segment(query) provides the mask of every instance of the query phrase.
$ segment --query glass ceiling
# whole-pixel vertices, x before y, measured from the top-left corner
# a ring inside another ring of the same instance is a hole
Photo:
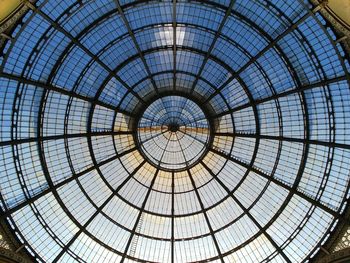
[[[13,39],[6,42],[0,57],[0,180],[1,218],[6,220],[18,240],[35,260],[42,262],[155,262],[307,262],[318,252],[338,223],[345,220],[343,213],[349,202],[350,136],[350,117],[349,60],[335,34],[314,6],[306,1],[252,0],[184,1],[40,0],[33,4],[26,2],[30,10],[12,32]]]
[[[137,132],[137,142],[140,146],[140,151],[144,154],[146,159],[155,166],[168,171],[173,171],[186,170],[200,161],[210,146],[210,127],[207,119],[203,111],[193,102],[183,97],[177,96],[167,96],[160,98],[151,104],[146,110],[139,121]]]

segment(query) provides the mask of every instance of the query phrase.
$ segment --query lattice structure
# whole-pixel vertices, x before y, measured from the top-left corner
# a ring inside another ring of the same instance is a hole
[[[123,1],[99,0],[71,1],[41,0],[26,5],[30,10],[14,28],[2,49],[0,60],[0,197],[1,219],[5,220],[17,240],[35,261],[49,262],[308,262],[314,258],[339,224],[348,221],[343,212],[349,207],[350,129],[350,97],[349,58],[335,32],[320,13],[322,6],[315,6],[306,1],[225,0],[213,1]]]

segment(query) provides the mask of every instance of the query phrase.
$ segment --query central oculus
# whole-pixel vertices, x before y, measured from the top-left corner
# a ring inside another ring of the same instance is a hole
[[[168,130],[171,132],[175,132],[179,131],[180,126],[178,125],[180,124],[174,123],[170,123],[168,126]]]
[[[211,133],[210,124],[205,113],[197,103],[185,97],[176,95],[172,95],[159,98],[150,104],[143,113],[137,124],[137,142],[142,155],[146,158],[147,161],[157,168],[168,171],[179,171],[187,169],[199,162],[207,152],[210,143]]]

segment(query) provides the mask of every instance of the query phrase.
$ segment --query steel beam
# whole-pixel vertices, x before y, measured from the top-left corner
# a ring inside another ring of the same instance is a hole
[[[177,50],[177,30],[176,11],[176,6],[177,0],[172,0],[172,19],[173,37],[173,90],[176,90],[177,80],[176,72],[177,70],[177,54],[176,56]]]
[[[172,180],[171,187],[172,191],[171,196],[171,263],[174,263],[175,261],[175,219],[174,214],[175,216],[175,175],[173,171],[172,174]]]
[[[122,263],[124,262],[129,249],[134,236],[138,225],[140,221],[143,212],[144,212],[147,202],[152,190],[156,179],[159,172],[159,169],[157,169],[154,175],[150,185],[146,194],[143,202],[137,217],[134,225],[131,231],[131,233],[124,250],[120,263]]]
[[[221,262],[224,263],[224,261],[222,253],[218,242],[216,238],[208,216],[205,210],[205,207],[202,200],[201,199],[200,195],[194,180],[192,175],[189,169],[188,168],[187,172],[192,184],[194,190],[199,203],[204,216],[210,233],[214,243],[216,249],[218,253],[218,256]]]
[[[204,167],[210,174],[220,185],[227,193],[238,205],[243,211],[252,221],[254,223],[261,233],[263,233],[270,242],[274,247],[286,261],[286,262],[291,263],[290,259],[289,259],[283,251],[280,246],[278,246],[271,236],[267,233],[266,228],[266,226],[264,227],[255,219],[249,211],[242,203],[234,194],[212,171],[202,160],[201,163]]]
[[[92,171],[96,169],[95,165],[90,167],[78,173],[74,174],[70,177],[58,183],[36,195],[32,196],[28,198],[24,201],[20,203],[15,206],[10,208],[5,211],[1,212],[0,217],[1,218],[3,218],[11,215],[12,214],[28,205],[32,204],[37,200],[46,195],[50,193],[54,190],[56,190],[65,185]],[[135,146],[134,148],[130,149],[126,151],[109,158],[105,160],[100,162],[97,167],[100,167],[120,158],[136,150]]]
[[[110,136],[119,135],[130,135],[134,132],[130,131],[114,131],[116,132],[110,131],[102,131],[100,132],[82,133],[72,134],[68,134],[54,135],[39,137],[24,138],[7,141],[1,141],[0,143],[0,147],[12,145],[16,145],[26,143],[39,142],[53,140],[67,139],[87,137],[93,136],[91,137],[107,136],[112,135]]]
[[[136,232],[137,227],[140,222],[141,218],[142,215],[145,210],[145,207],[150,194],[152,190],[156,179],[160,170],[160,168],[161,162],[164,156],[164,155],[169,143],[169,139],[166,144],[162,154],[159,160],[158,166],[156,169],[155,175],[154,176],[151,182],[147,192],[145,196],[145,198],[140,209],[139,213],[137,217],[129,238],[125,248],[122,256],[122,260],[119,262],[122,263],[124,262],[133,239]]]
[[[112,193],[102,204],[86,222],[76,233],[63,248],[53,261],[54,262],[58,262],[58,261],[74,242],[79,236],[82,232],[85,232],[87,227],[106,206],[112,199],[124,186],[138,171],[144,164],[146,162],[144,161],[137,166],[133,172],[129,174],[129,175]]]
[[[81,49],[87,54],[91,57],[91,59],[97,63],[108,72],[110,73],[127,89],[136,97],[142,101],[143,101],[141,97],[130,88],[129,85],[114,72],[103,61],[101,61],[99,57],[91,52],[88,48],[83,45],[78,39],[73,36],[61,26],[38,8],[35,5],[28,1],[24,3],[34,12],[38,14],[44,18],[49,24],[58,31],[65,35],[68,38],[77,46]]]
[[[283,188],[292,193],[304,199],[313,205],[323,210],[331,215],[337,219],[340,219],[342,216],[338,212],[327,206],[309,196],[305,193],[302,192],[297,189],[294,188],[270,175],[266,174],[257,168],[253,166],[251,166],[225,153],[219,151],[215,149],[210,149],[210,151],[239,165],[247,169],[249,169],[255,173],[268,180]]]
[[[50,91],[54,92],[74,98],[82,100],[86,102],[93,103],[95,104],[117,112],[121,113],[130,117],[135,117],[133,114],[124,110],[118,109],[115,107],[109,104],[105,103],[101,101],[96,101],[92,98],[86,97],[77,93],[73,91],[69,91],[59,87],[49,84],[35,80],[28,79],[21,76],[11,74],[3,72],[0,72],[0,77],[15,81],[22,84],[30,85],[44,89],[46,91]]]
[[[221,22],[216,32],[213,40],[206,54],[201,66],[193,83],[190,93],[191,94],[193,93],[200,77],[203,71],[212,52],[214,48],[217,41],[221,35],[222,30],[229,16],[231,15],[232,9],[236,0],[231,0],[229,5],[226,10],[224,17]]]
[[[213,94],[212,93],[204,103],[206,103],[209,101],[224,88],[234,79],[238,77],[241,73],[254,63],[261,57],[270,49],[274,47],[277,43],[287,35],[293,31],[311,15],[307,14],[306,14],[297,21],[281,34],[277,37],[258,53],[253,57],[244,65],[221,85]]]
[[[143,53],[138,43],[133,30],[130,25],[129,21],[127,19],[121,6],[119,2],[119,0],[114,0],[115,3],[117,7],[117,9],[126,27],[131,38],[142,61],[147,72],[148,76],[151,76],[151,72],[149,67],[147,63]],[[155,82],[153,78],[150,78],[152,84],[154,89],[158,95],[158,89]]]
[[[285,91],[265,98],[261,99],[254,100],[254,102],[250,102],[246,104],[241,105],[213,116],[210,117],[214,118],[218,118],[231,113],[235,112],[254,106],[264,103],[291,95],[304,92],[305,91],[320,87],[322,87],[339,82],[348,80],[346,76],[339,76],[341,77],[337,77],[330,79],[326,79],[316,83],[308,84]]]
[[[350,144],[331,142],[317,140],[298,138],[286,137],[282,136],[264,135],[251,134],[239,133],[216,133],[213,135],[218,136],[238,137],[243,138],[257,138],[269,140],[292,142],[305,144],[314,145],[318,145],[336,148],[346,149],[350,150]]]
[[[183,148],[180,141],[178,140],[179,141],[179,145],[184,159],[186,163],[187,169],[187,173],[189,177],[193,188],[195,192],[196,196],[201,208],[201,210],[204,216],[210,233],[216,249],[218,253],[218,256],[221,262],[224,263],[224,261],[222,253],[218,242],[215,236],[215,234],[210,222],[209,218],[207,214],[206,209],[201,199],[199,192],[192,175],[184,153]],[[177,139],[178,139],[177,133],[176,135]]]

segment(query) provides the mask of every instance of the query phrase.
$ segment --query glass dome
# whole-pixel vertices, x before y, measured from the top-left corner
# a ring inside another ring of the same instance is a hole
[[[166,96],[158,99],[149,106],[143,114],[139,122],[137,129],[137,142],[140,147],[140,152],[144,154],[144,158],[146,159],[156,167],[170,172],[173,171],[187,170],[200,161],[210,146],[210,127],[206,116],[199,106],[192,101],[186,98],[178,96]]]
[[[0,192],[1,216],[32,258],[40,262],[191,262],[308,262],[315,256],[340,222],[344,222],[349,199],[350,139],[350,117],[349,60],[334,31],[319,13],[319,8],[304,0],[133,1],[91,0],[41,0],[34,3],[26,2],[30,9],[13,30],[11,39],[4,44],[0,58]]]

